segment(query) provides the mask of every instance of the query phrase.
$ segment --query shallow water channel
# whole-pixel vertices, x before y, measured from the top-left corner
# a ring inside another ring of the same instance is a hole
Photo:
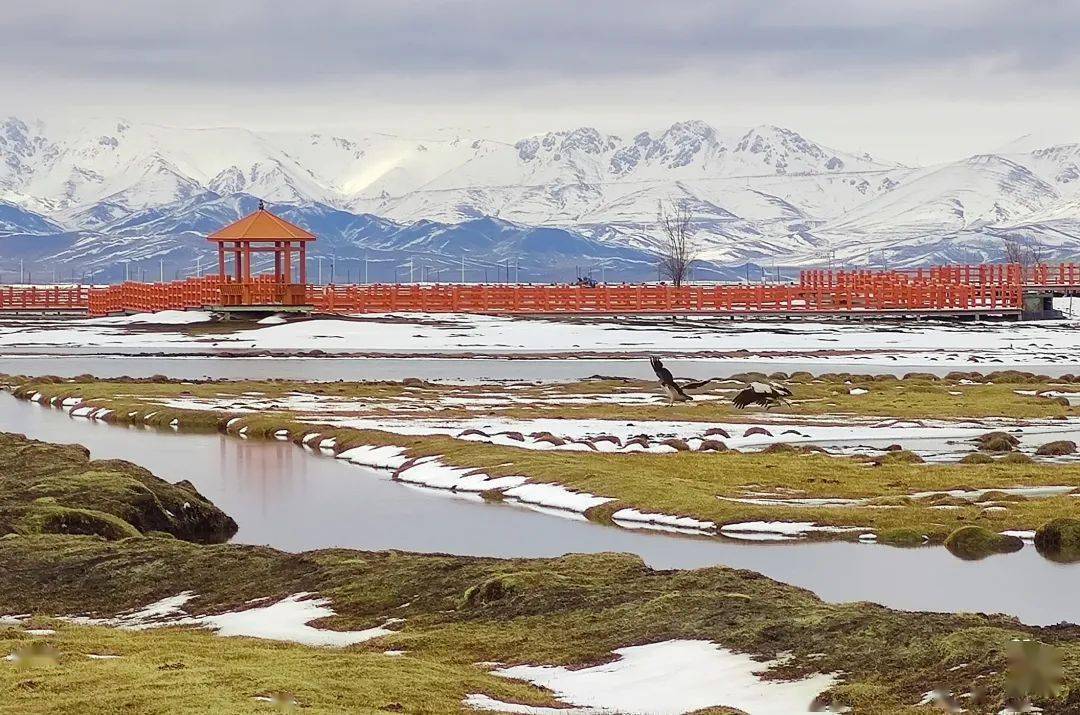
[[[222,435],[195,435],[94,423],[0,393],[0,429],[54,442],[77,442],[89,447],[94,458],[123,458],[139,464],[170,481],[188,479],[240,524],[235,540],[293,551],[327,547],[389,549],[503,557],[555,556],[570,552],[635,552],[654,568],[686,568],[721,565],[754,570],[775,579],[804,587],[832,602],[866,600],[908,610],[1003,612],[1032,624],[1080,623],[1080,565],[1065,566],[1042,559],[1030,544],[1019,552],[974,562],[961,561],[940,547],[905,549],[854,543],[744,544],[724,540],[632,531],[538,512],[506,504],[494,504],[406,486],[390,479],[388,474],[306,451],[288,442],[248,441]]]

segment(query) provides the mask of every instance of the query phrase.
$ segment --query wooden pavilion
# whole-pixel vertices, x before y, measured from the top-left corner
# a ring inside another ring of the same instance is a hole
[[[208,236],[208,240],[217,244],[219,276],[222,282],[222,305],[226,307],[251,306],[303,306],[305,302],[307,243],[315,240],[317,236],[267,210],[261,200],[258,209],[250,214]],[[272,253],[274,257],[274,274],[253,276],[253,259],[257,253]],[[227,269],[227,258],[231,253],[232,259],[231,276]],[[298,257],[294,283],[293,258],[294,252]]]

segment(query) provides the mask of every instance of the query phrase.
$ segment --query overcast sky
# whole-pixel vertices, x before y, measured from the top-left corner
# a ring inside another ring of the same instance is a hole
[[[37,0],[5,4],[0,22],[0,85],[6,114],[49,119],[115,115],[180,125],[241,125],[262,129],[374,129],[421,133],[440,126],[453,126],[504,139],[551,129],[589,125],[621,133],[697,117],[721,127],[777,123],[833,147],[914,163],[928,163],[993,149],[1019,135],[1036,131],[1056,140],[1080,139],[1080,2],[1045,0],[804,0],[354,0],[222,0],[66,2]]]

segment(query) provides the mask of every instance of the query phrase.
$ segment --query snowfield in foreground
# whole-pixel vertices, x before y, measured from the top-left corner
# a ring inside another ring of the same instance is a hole
[[[721,648],[708,641],[692,640],[673,640],[615,650],[619,658],[609,663],[580,669],[551,666],[522,665],[498,669],[493,672],[504,677],[527,680],[549,689],[562,701],[585,708],[582,713],[621,713],[627,715],[677,715],[706,708],[726,706],[758,715],[791,715],[811,712],[811,704],[819,693],[833,686],[836,681],[832,675],[818,674],[802,680],[790,681],[764,680],[758,675],[776,663],[755,661],[751,657]],[[541,713],[568,712],[563,710],[531,709],[496,701],[486,696],[470,695],[464,702],[474,708],[519,713]]]
[[[747,360],[797,356],[800,360],[823,361],[842,353],[851,361],[898,366],[951,365],[967,368],[980,363],[1051,365],[1073,361],[1080,346],[1080,322],[1073,320],[1014,323],[877,323],[684,319],[675,324],[663,317],[592,318],[575,320],[531,319],[455,314],[366,315],[347,319],[317,319],[239,329],[230,333],[192,334],[179,330],[200,323],[208,314],[170,312],[117,318],[52,321],[10,321],[0,324],[0,347],[189,348],[193,351],[233,349],[378,353],[568,353],[714,353]]]

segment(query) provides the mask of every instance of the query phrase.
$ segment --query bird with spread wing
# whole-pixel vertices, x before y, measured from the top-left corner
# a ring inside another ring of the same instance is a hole
[[[653,356],[649,358],[653,369],[659,380],[660,385],[669,399],[669,405],[673,405],[676,401],[681,402],[692,401],[692,396],[687,394],[688,390],[697,390],[709,384],[712,380],[691,381],[677,382],[670,371],[666,368],[658,357]]]
[[[786,398],[793,396],[791,390],[784,386],[773,383],[765,383],[756,381],[751,383],[736,394],[732,399],[732,404],[740,410],[755,404],[763,406],[767,411],[776,405],[785,404],[790,406],[790,402]]]

